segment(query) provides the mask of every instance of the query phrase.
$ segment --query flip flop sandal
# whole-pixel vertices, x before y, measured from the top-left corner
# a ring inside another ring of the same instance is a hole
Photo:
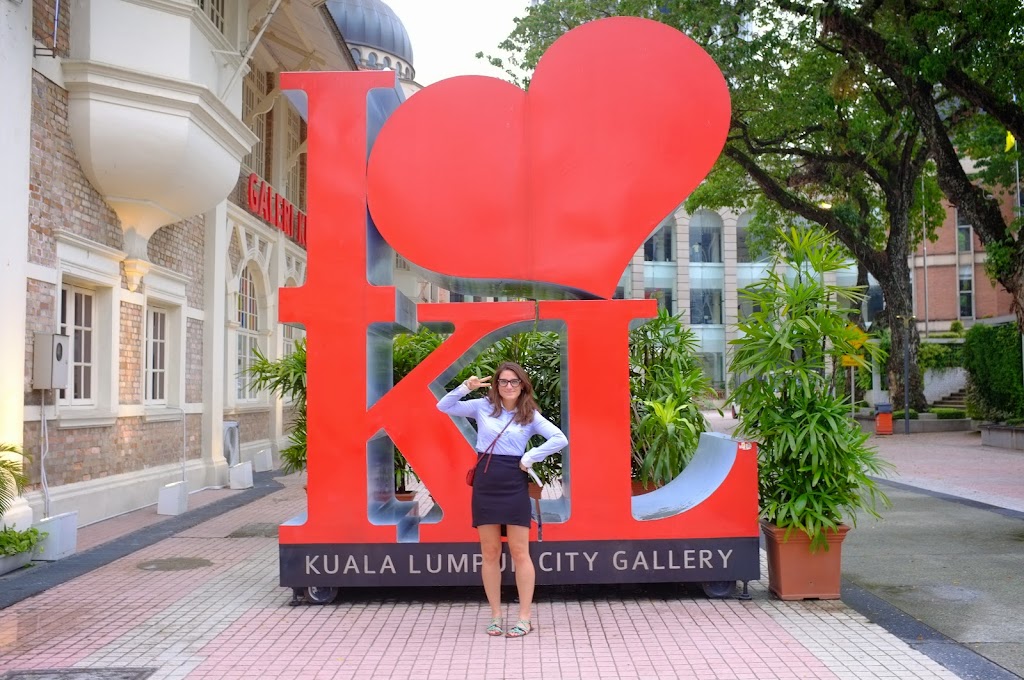
[[[531,620],[521,619],[506,633],[506,637],[515,638],[523,637],[533,631]]]
[[[505,635],[502,625],[502,617],[496,617],[491,619],[490,623],[486,629],[487,635],[496,637]]]

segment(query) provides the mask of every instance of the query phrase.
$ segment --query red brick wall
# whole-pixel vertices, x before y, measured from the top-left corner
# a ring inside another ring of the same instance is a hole
[[[143,344],[144,332],[142,306],[121,301],[120,310],[120,349],[119,372],[119,399],[122,404],[139,404],[143,403],[142,382],[142,373],[144,350]]]
[[[162,227],[150,239],[148,245],[148,254],[150,261],[187,276],[189,281],[186,287],[186,294],[189,306],[199,309],[204,309],[204,284],[205,218],[201,215],[178,223]]]
[[[33,37],[48,48],[54,47],[54,19],[56,2],[52,0],[33,0]],[[60,7],[60,17],[57,28],[56,54],[62,57],[67,57],[69,50],[69,34],[71,14],[70,9],[71,2],[61,2]]]
[[[50,452],[47,457],[47,479],[51,487],[137,471],[156,466],[175,463],[181,460],[183,430],[181,421],[147,423],[141,418],[121,418],[114,427],[96,428],[58,429],[53,422],[48,423]],[[40,423],[26,423],[24,438],[25,451],[33,455],[28,469],[31,488],[39,487]],[[201,455],[200,438],[202,415],[196,414],[187,417],[186,458],[190,460],[198,459]]]
[[[33,72],[32,148],[30,161],[29,258],[31,262],[53,267],[56,263],[54,231],[60,228],[120,250],[123,246],[123,235],[118,218],[88,181],[76,157],[68,129],[67,92],[37,73]]]
[[[229,245],[229,257],[230,271],[226,274],[230,278],[236,274],[242,258],[242,248],[236,232],[233,228]],[[228,309],[228,318],[232,319],[233,310]]]
[[[32,369],[34,358],[34,332],[52,333],[56,331],[56,287],[52,284],[42,282],[28,278],[26,288],[27,299],[26,330],[25,377],[24,386],[24,404],[29,405],[37,405],[41,403],[41,392],[32,390]],[[48,403],[52,403],[53,394],[49,393],[47,397]]]
[[[254,413],[241,413],[233,417],[225,416],[226,420],[236,420],[239,422],[240,434],[240,443],[245,443],[260,440],[268,439],[270,436],[270,416],[269,412],[256,412]]]
[[[204,379],[203,366],[203,322],[196,319],[187,319],[185,356],[186,398],[186,403],[203,403],[203,383]]]

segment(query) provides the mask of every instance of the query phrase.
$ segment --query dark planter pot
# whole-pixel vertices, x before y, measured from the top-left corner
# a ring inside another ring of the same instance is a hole
[[[415,492],[405,491],[396,491],[395,496],[397,501],[410,501],[414,500],[415,496]]]
[[[631,481],[631,486],[632,496],[637,496],[649,493],[655,490],[661,486],[661,483],[651,482],[647,483],[646,488],[641,480],[633,479]]]
[[[786,540],[786,530],[762,520],[761,525],[765,539],[769,578],[769,590],[778,598],[784,600],[825,599],[839,599],[841,587],[841,553],[842,543],[849,529],[848,525],[841,525],[837,531],[828,536],[828,550],[810,551],[810,538],[801,531],[794,529]]]

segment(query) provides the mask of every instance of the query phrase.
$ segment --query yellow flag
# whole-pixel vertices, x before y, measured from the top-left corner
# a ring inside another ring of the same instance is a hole
[[[1006,136],[1006,141],[1005,152],[1008,152],[1015,146],[1016,142],[1014,135],[1008,130]]]

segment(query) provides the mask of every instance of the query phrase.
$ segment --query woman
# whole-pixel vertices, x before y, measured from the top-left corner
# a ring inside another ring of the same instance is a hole
[[[492,616],[486,631],[491,636],[523,637],[532,631],[531,609],[536,574],[529,550],[529,533],[531,517],[527,470],[535,463],[564,448],[568,442],[564,434],[538,411],[531,382],[522,367],[510,361],[499,366],[493,377],[481,378],[472,376],[438,402],[438,409],[448,414],[472,418],[477,421],[477,463],[472,495],[473,526],[478,529],[483,560],[482,579]],[[515,625],[505,632],[500,607],[500,588],[501,524],[506,526],[509,549],[514,563],[519,600],[519,617]],[[460,401],[464,396],[479,388],[488,388],[487,398]],[[540,435],[548,441],[526,453],[526,446],[532,435]]]

